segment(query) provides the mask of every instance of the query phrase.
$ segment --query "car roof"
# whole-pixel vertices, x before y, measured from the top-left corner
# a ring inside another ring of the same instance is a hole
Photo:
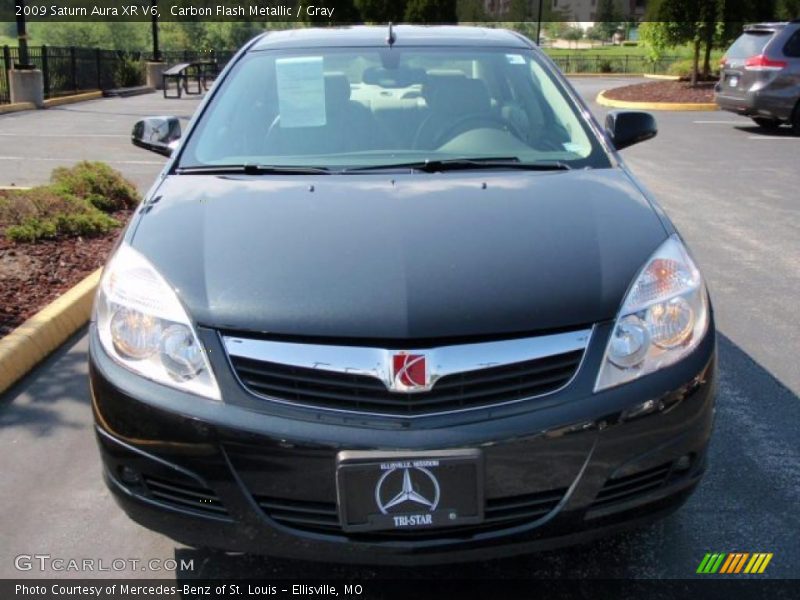
[[[393,46],[446,46],[530,48],[533,44],[517,33],[502,29],[459,26],[436,26],[399,25],[391,27],[395,40]],[[251,46],[250,50],[254,51],[281,48],[362,47],[375,47],[386,46],[389,30],[387,26],[358,26],[327,28],[302,28],[267,32]]]

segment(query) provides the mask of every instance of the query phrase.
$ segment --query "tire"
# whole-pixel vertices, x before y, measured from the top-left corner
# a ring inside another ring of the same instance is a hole
[[[792,120],[792,129],[795,136],[800,136],[800,103],[799,101],[794,110]]]
[[[781,126],[781,122],[778,120],[769,118],[761,117],[753,117],[752,120],[760,127],[764,129],[771,130],[776,130]]]

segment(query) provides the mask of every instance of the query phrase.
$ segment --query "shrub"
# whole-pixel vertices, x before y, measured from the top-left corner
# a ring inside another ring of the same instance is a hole
[[[144,84],[144,65],[141,61],[129,56],[121,56],[117,62],[114,76],[115,84],[121,87],[132,87],[139,86]]]
[[[35,218],[30,218],[18,225],[11,225],[6,230],[6,237],[10,240],[16,242],[32,242],[44,239],[51,239],[56,237],[57,231],[55,223],[51,221],[45,221]]]
[[[625,40],[620,44],[624,47],[638,47],[639,43],[638,41],[630,40]]]
[[[614,64],[609,60],[605,59],[598,62],[598,72],[603,73],[612,73],[615,71]]]
[[[99,209],[88,199],[65,193],[63,189],[55,185],[38,187],[28,190],[5,190],[0,197],[0,231],[4,230],[6,238],[15,242],[32,242],[60,237],[91,236],[104,234],[121,225],[118,221]]]
[[[693,68],[693,59],[683,59],[674,62],[668,66],[667,71],[668,74],[678,76],[684,79],[689,79],[691,76]],[[719,77],[719,71],[717,66],[719,62],[712,55],[710,76],[713,80]],[[699,67],[701,72],[700,75],[702,78],[702,69],[703,65],[701,60]]]
[[[672,63],[667,69],[667,74],[679,76],[683,78],[687,78],[691,76],[693,68],[693,59],[684,59]]]
[[[83,161],[71,168],[60,167],[54,170],[51,176],[53,187],[60,194],[82,198],[97,208],[105,212],[111,212],[128,208],[133,208],[139,201],[138,193],[133,185],[107,164],[100,162]]]

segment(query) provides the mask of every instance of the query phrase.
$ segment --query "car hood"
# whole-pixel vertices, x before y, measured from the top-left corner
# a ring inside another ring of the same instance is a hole
[[[349,338],[415,339],[516,334],[582,326],[613,318],[634,275],[668,234],[655,211],[622,168],[557,172],[485,172],[399,175],[253,176],[172,175],[166,178],[131,230],[130,241],[174,286],[196,323],[213,328],[280,335]]]

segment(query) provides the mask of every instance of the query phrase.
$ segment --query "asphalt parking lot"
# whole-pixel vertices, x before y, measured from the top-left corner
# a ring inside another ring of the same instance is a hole
[[[768,135],[743,118],[719,112],[657,113],[661,132],[655,140],[623,152],[629,164],[665,208],[691,246],[710,284],[719,331],[720,381],[716,429],[711,448],[709,472],[697,492],[680,511],[650,527],[580,547],[466,566],[411,569],[374,568],[288,562],[249,556],[225,556],[179,547],[168,539],[137,527],[118,509],[101,482],[99,458],[93,437],[86,374],[87,339],[80,333],[0,400],[0,507],[0,577],[79,576],[83,574],[15,570],[14,556],[41,553],[64,558],[194,558],[194,570],[177,577],[215,576],[374,579],[384,577],[532,577],[691,578],[705,552],[774,552],[774,557],[763,577],[800,578],[800,515],[800,367],[800,324],[796,307],[800,292],[800,139],[785,133]],[[137,117],[150,114],[175,114],[188,119],[197,100],[166,101],[153,94],[134,98],[98,100],[49,110],[0,115],[0,186],[44,183],[53,167],[83,159],[108,161],[145,191],[164,163],[158,156],[130,146],[129,131]],[[625,80],[575,79],[575,84],[599,119],[606,112],[592,101],[599,90],[624,84]],[[128,571],[102,574],[126,577],[176,577],[174,571],[144,572]]]

